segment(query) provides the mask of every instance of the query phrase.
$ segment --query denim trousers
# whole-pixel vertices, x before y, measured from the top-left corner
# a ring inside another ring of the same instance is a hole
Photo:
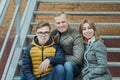
[[[59,64],[60,65],[56,65],[53,69],[47,76],[36,79],[38,80],[65,80],[65,73],[64,66]],[[26,80],[24,74],[22,72],[21,79],[22,80]]]
[[[80,73],[80,69],[77,65],[76,63],[72,62],[65,62],[64,65],[65,70],[66,74],[65,72],[66,78],[65,80],[74,80],[74,78],[78,76]]]

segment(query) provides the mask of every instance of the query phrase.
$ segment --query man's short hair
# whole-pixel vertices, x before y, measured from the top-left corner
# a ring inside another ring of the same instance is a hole
[[[63,14],[65,14],[65,12],[64,11],[60,11],[58,12],[54,15],[55,17],[59,16]]]

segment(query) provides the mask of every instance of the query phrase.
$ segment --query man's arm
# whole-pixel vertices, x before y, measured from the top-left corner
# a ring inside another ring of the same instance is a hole
[[[48,57],[46,57],[50,60],[50,64],[55,65],[60,64],[64,64],[65,60],[65,58],[62,48],[58,45],[54,45],[54,47],[56,50],[56,54],[53,58],[52,56]]]
[[[83,41],[82,36],[78,33],[80,32],[75,32],[74,35],[73,48],[73,55],[67,55],[66,58],[67,61],[71,61],[77,63],[78,64],[82,64],[83,57],[84,49]]]

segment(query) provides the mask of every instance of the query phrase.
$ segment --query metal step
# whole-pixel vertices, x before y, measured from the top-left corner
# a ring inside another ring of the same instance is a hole
[[[120,77],[112,77],[112,80],[120,80]],[[14,80],[20,80],[20,78],[21,77],[18,76],[14,77]]]
[[[78,11],[80,12],[65,12],[66,14],[71,15],[77,15],[82,16],[80,15],[91,16],[105,16],[116,15],[120,15],[120,12],[82,12]],[[37,15],[42,15],[40,14],[45,15],[53,15],[57,13],[58,12],[52,11],[34,11],[34,14]]]
[[[110,52],[120,52],[120,48],[107,48],[107,51]]]
[[[120,62],[108,62],[108,66],[113,67],[120,67]]]
[[[56,3],[60,3],[67,4],[69,3],[74,4],[72,3],[77,4],[97,4],[95,3],[100,4],[120,4],[120,1],[118,0],[37,0],[38,2],[43,3],[53,3],[51,4]]]
[[[101,35],[101,38],[106,39],[120,39],[120,36],[118,35],[113,35],[115,36],[111,35]],[[27,35],[28,40],[29,39],[32,39],[35,35]]]
[[[108,66],[116,67],[120,67],[120,62],[108,62]],[[21,66],[22,64],[22,60],[19,60],[18,65]]]
[[[100,36],[104,39],[120,39],[120,36],[116,36],[111,35],[107,36]],[[110,52],[120,52],[120,48],[107,48],[107,51]],[[28,40],[29,39],[32,39],[35,35],[27,35]]]
[[[99,27],[102,26],[102,27],[105,26],[103,27],[109,26],[120,27],[120,23],[95,23],[95,25]],[[79,23],[72,22],[71,21],[70,26],[79,26],[81,24]],[[31,25],[37,25],[39,23],[35,22],[31,22]],[[51,26],[54,26],[54,23],[50,23]]]

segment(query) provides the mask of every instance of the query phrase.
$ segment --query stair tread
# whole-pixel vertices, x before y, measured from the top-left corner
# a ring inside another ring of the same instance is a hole
[[[112,77],[112,80],[120,80],[120,77]],[[14,76],[14,80],[20,80],[20,76],[16,76],[15,78]]]

